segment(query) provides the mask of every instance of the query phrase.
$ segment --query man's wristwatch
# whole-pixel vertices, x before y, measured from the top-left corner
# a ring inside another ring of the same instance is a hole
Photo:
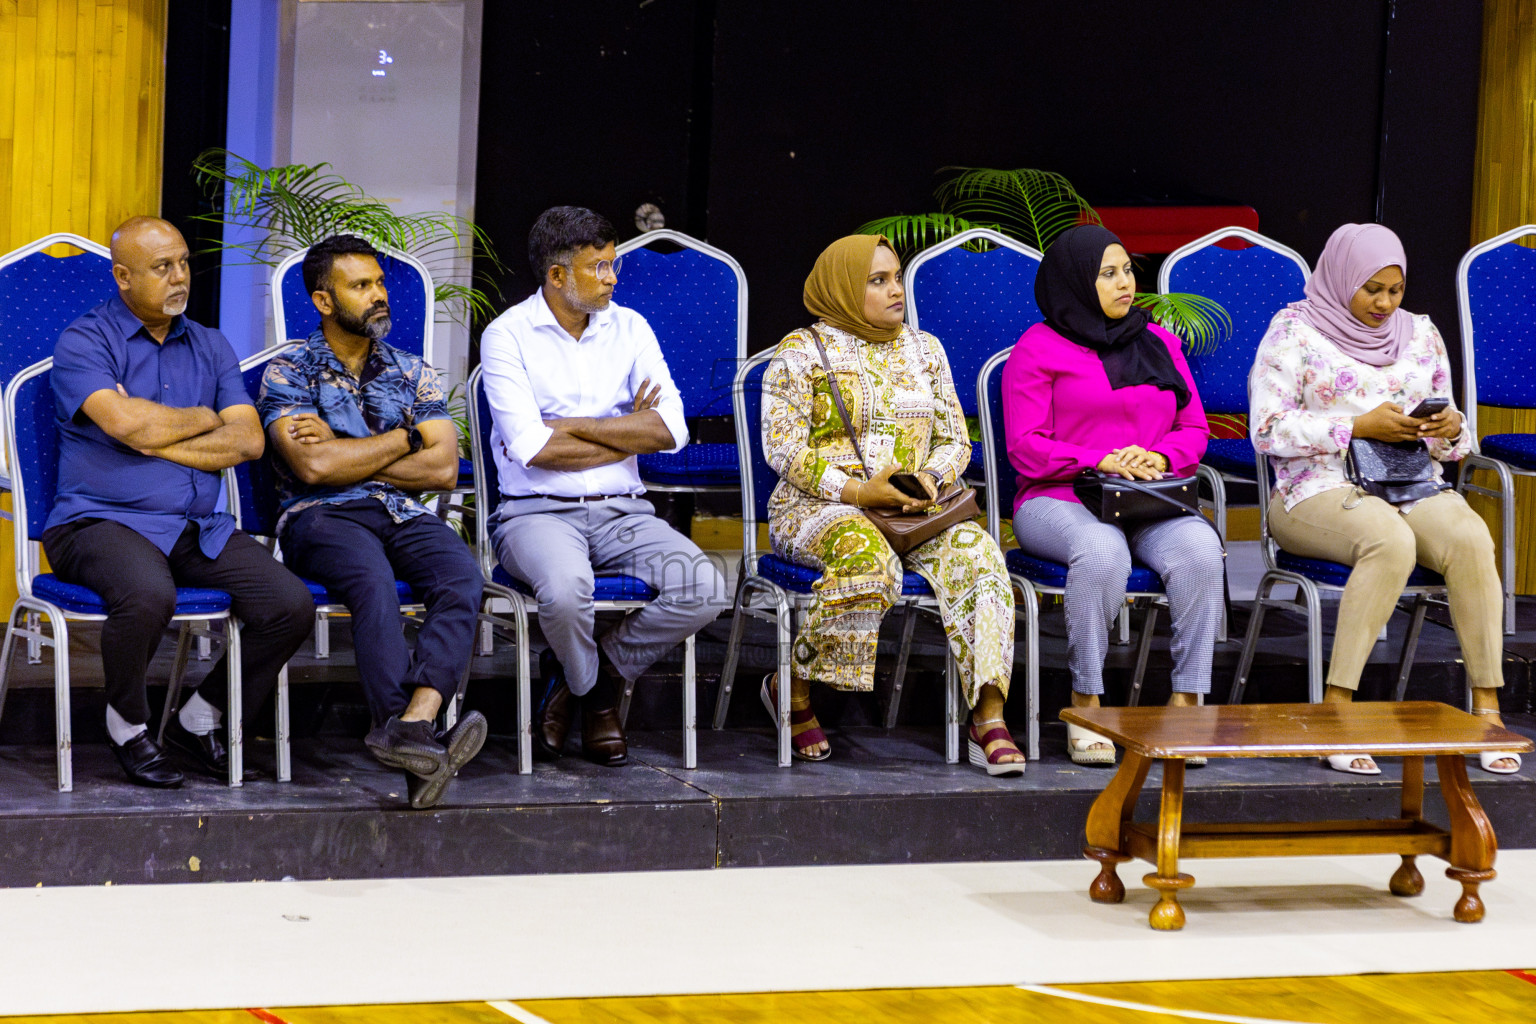
[[[417,427],[413,425],[407,428],[407,438],[409,446],[409,453],[414,454],[420,451],[424,444],[423,438],[421,433]]]

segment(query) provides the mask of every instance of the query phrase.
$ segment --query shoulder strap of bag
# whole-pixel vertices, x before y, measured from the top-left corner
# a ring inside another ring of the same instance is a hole
[[[819,332],[813,324],[810,330],[826,372],[829,385],[838,411],[852,443],[866,479],[870,479],[872,475],[862,453],[851,419],[848,415],[838,383],[833,371]]]

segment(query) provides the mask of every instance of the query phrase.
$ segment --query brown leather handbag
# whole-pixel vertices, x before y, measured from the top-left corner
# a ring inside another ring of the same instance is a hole
[[[882,535],[897,555],[904,555],[954,524],[975,518],[980,512],[974,489],[957,480],[936,496],[932,505],[923,511],[913,512],[865,508],[861,510]],[[837,409],[855,449],[866,481],[873,476],[866,462],[818,330],[812,326],[812,334],[823,364]]]

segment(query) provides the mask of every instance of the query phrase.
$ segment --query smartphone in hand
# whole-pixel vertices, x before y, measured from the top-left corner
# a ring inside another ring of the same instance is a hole
[[[903,494],[916,499],[927,500],[929,496],[916,474],[902,473],[894,473],[889,479],[890,484]]]
[[[1449,407],[1450,402],[1448,398],[1442,397],[1430,397],[1418,404],[1408,415],[1413,418],[1427,418],[1444,411]]]

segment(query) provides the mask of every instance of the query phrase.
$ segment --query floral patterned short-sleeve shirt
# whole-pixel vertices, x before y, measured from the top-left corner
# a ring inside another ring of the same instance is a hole
[[[434,420],[450,419],[445,394],[436,371],[419,357],[375,340],[359,376],[351,373],[336,356],[318,329],[304,344],[274,357],[265,368],[257,407],[264,428],[280,418],[301,413],[318,413],[338,438],[368,437]],[[281,495],[282,516],[278,525],[279,533],[292,516],[315,505],[344,503],[366,497],[381,501],[396,523],[429,512],[420,501],[390,484],[370,479],[345,487],[304,484],[280,457],[272,459]]]
[[[1353,419],[1389,401],[1409,412],[1426,398],[1438,396],[1452,399],[1450,368],[1444,342],[1428,316],[1399,311],[1396,315],[1413,319],[1413,335],[1397,361],[1387,366],[1366,365],[1343,352],[1292,308],[1277,312],[1260,344],[1249,379],[1250,431],[1255,448],[1271,457],[1276,490],[1288,511],[1303,500],[1331,489],[1350,486],[1344,470],[1344,455],[1353,436]],[[1471,440],[1464,421],[1461,435],[1453,441],[1435,438],[1425,440],[1432,458],[1438,462],[1459,460],[1470,451]],[[1399,510],[1406,512],[1417,503],[1404,503]]]

